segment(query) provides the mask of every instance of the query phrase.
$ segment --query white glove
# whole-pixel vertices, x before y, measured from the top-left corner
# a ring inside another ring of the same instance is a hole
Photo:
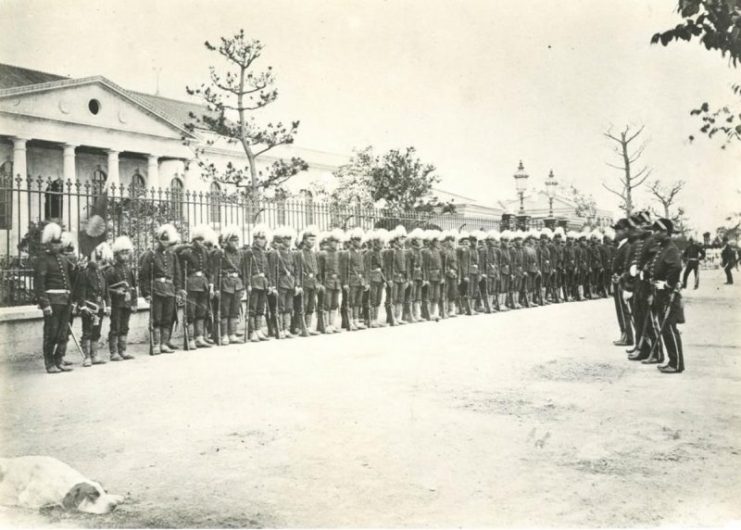
[[[633,297],[633,293],[629,291],[625,291],[625,289],[622,293],[622,297],[625,302],[627,302]]]
[[[662,290],[667,288],[667,283],[666,281],[658,280],[653,282],[656,289],[658,289]]]
[[[634,265],[631,265],[629,269],[629,273],[631,277],[635,277],[636,276],[638,272],[637,265],[633,264]]]

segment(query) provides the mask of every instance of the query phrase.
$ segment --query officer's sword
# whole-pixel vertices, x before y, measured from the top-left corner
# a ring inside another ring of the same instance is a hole
[[[72,327],[71,322],[67,321],[67,326],[71,337],[72,337],[73,341],[75,344],[77,349],[81,356],[84,362],[85,358],[84,353],[78,340],[75,335]]]

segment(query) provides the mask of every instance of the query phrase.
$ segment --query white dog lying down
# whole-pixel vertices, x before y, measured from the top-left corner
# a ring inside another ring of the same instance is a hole
[[[95,514],[107,514],[123,501],[123,496],[107,494],[101,485],[88,479],[68,465],[54,458],[43,456],[24,456],[13,458],[0,458],[0,505],[9,506],[16,506],[35,509],[52,506],[60,506],[69,511],[78,511]]]

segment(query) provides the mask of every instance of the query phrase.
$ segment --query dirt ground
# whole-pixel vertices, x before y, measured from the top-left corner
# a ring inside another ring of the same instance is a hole
[[[701,290],[685,292],[687,323],[683,328],[687,371],[681,375],[662,375],[652,366],[627,361],[624,349],[610,344],[617,336],[612,300],[565,304],[495,315],[246,346],[236,346],[150,358],[138,347],[138,359],[51,376],[42,373],[40,362],[1,365],[0,445],[5,456],[39,454],[58,457],[127,500],[110,516],[77,516],[54,509],[38,513],[10,510],[0,512],[7,525],[107,527],[245,527],[596,526],[721,525],[741,518],[741,287],[722,287],[720,274],[705,271]]]

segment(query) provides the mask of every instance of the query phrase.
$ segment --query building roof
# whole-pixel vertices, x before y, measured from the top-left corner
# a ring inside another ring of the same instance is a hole
[[[16,87],[49,82],[65,79],[68,77],[10,65],[0,64],[0,89],[12,88]]]

